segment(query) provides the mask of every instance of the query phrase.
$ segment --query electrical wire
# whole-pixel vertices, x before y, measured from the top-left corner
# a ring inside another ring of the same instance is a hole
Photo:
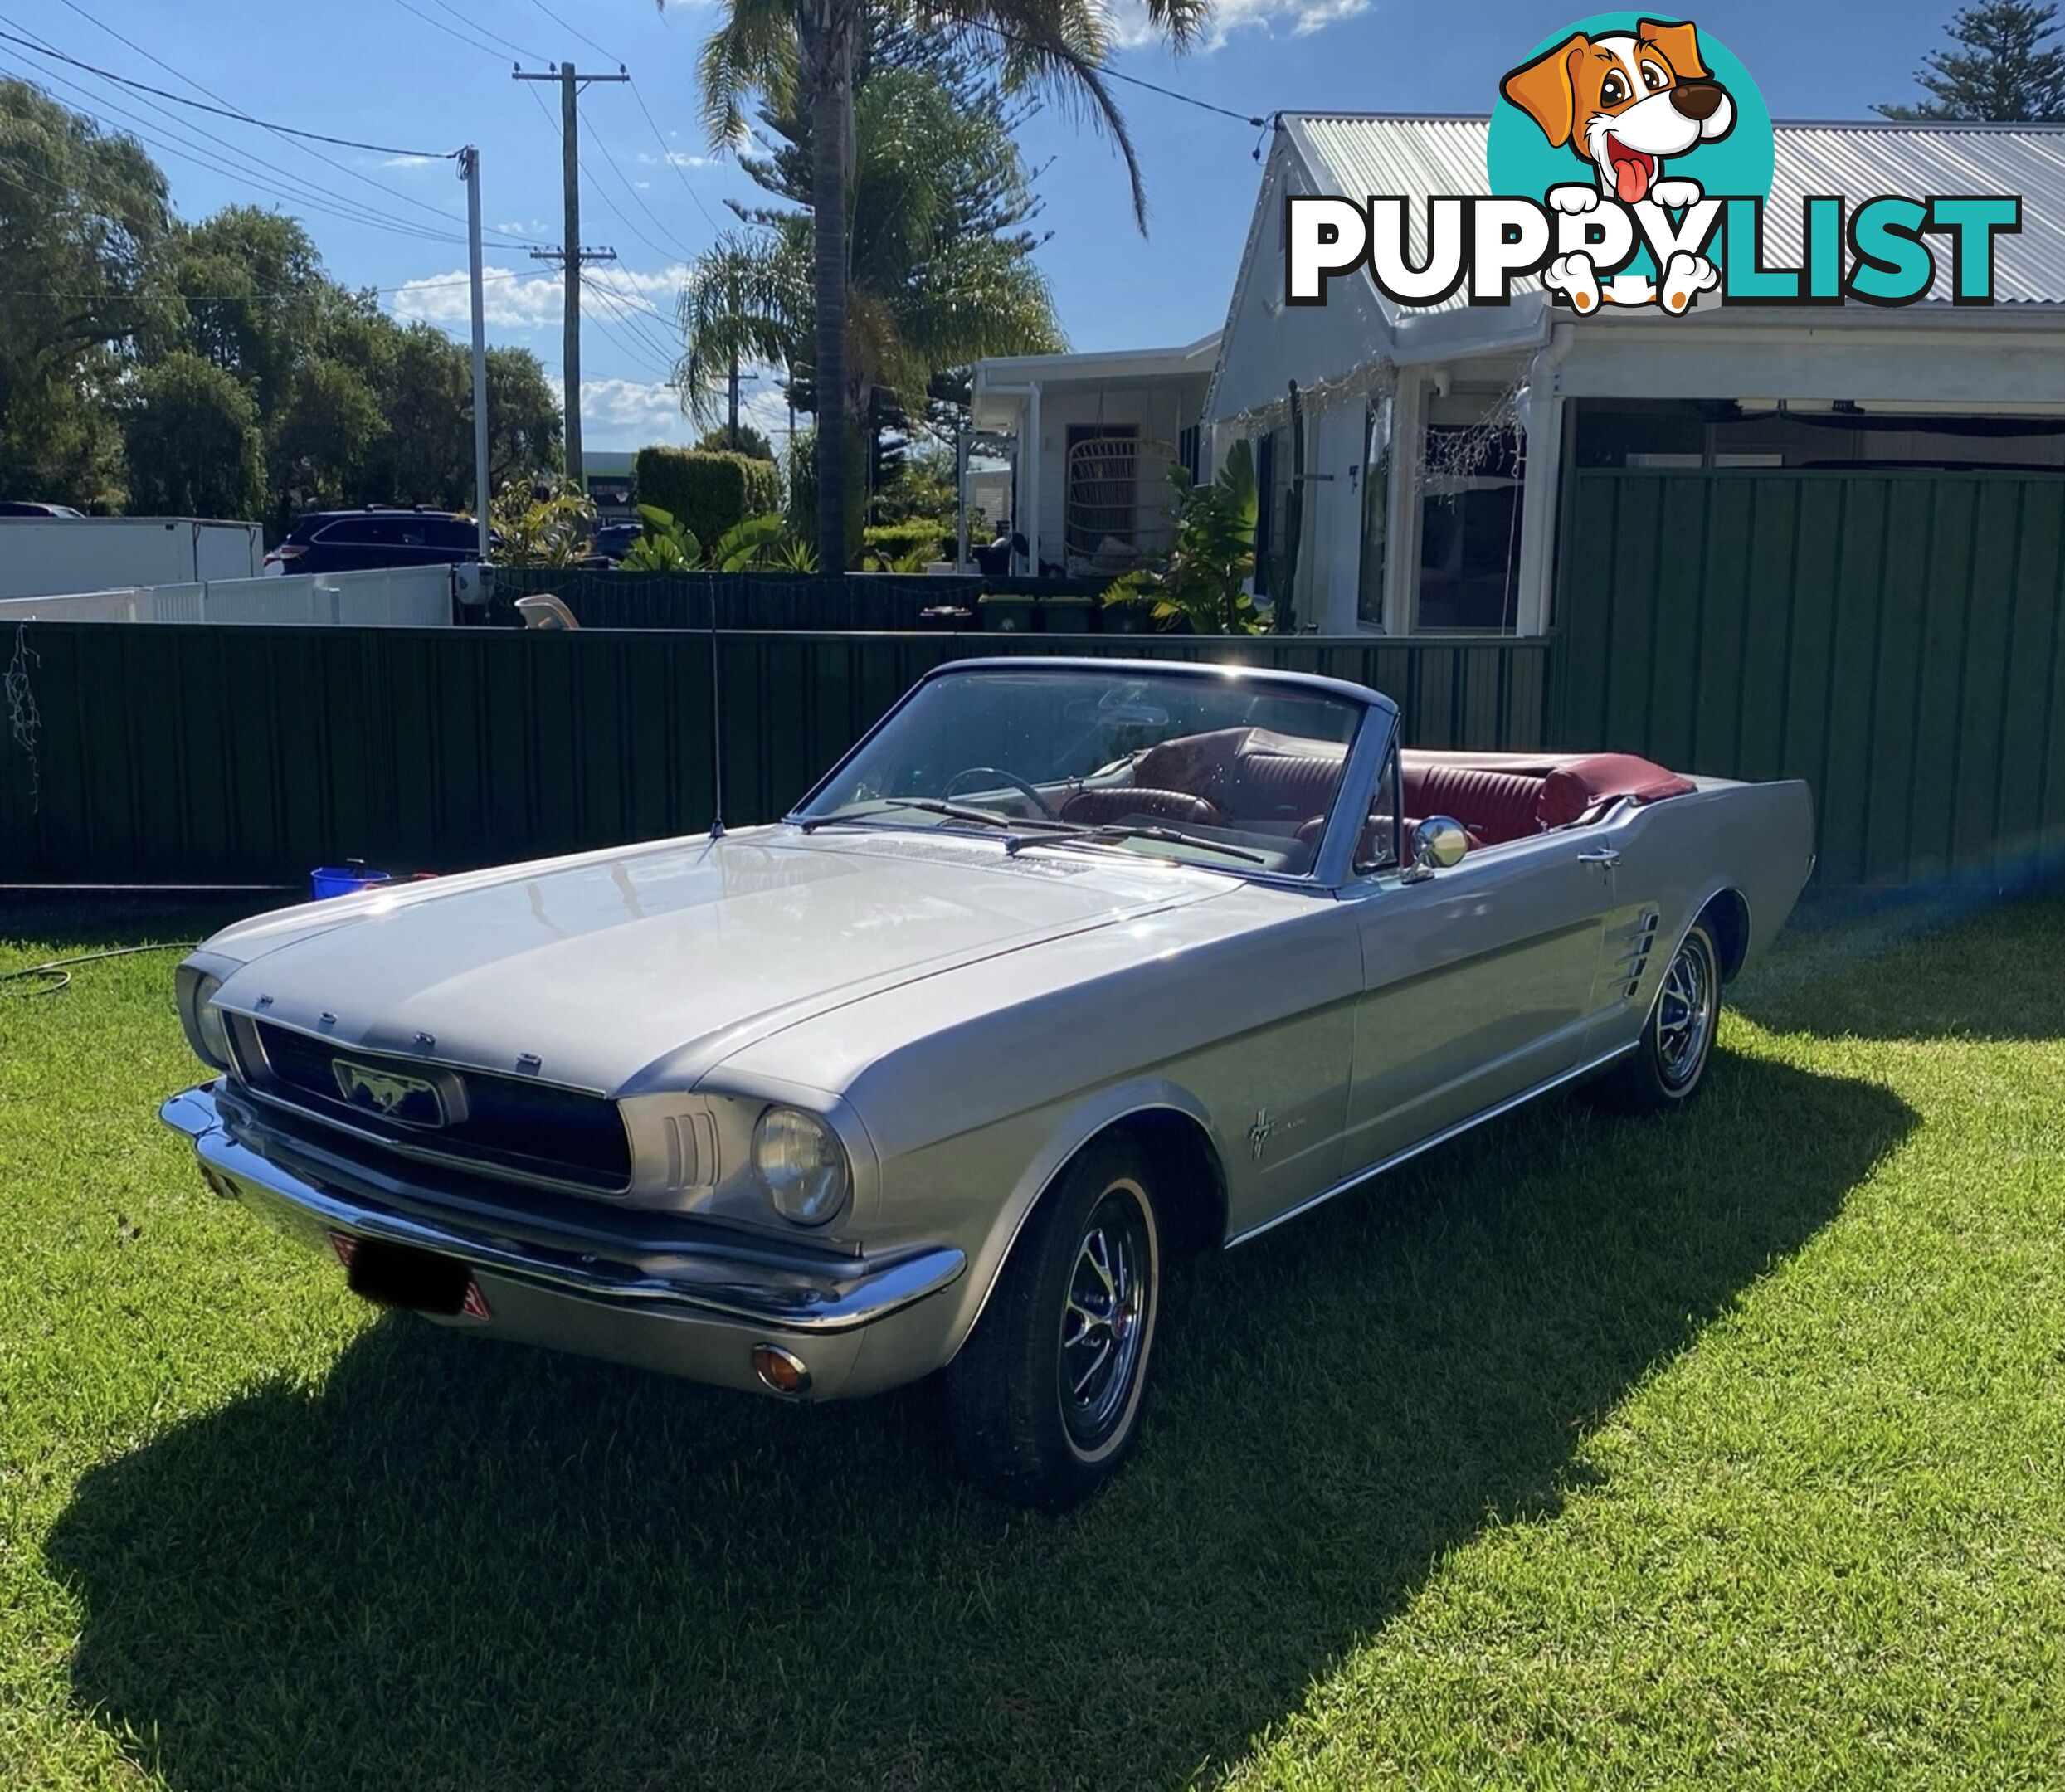
[[[525,48],[450,4],[447,0],[431,0],[439,9],[456,19],[481,37],[499,43],[522,61],[549,61]]]
[[[347,139],[271,123],[233,108],[207,104],[120,75],[57,51],[49,49],[11,32],[0,31],[0,39],[28,48],[117,85],[197,110],[263,128],[281,134],[379,154],[436,159],[454,159],[460,152],[412,149]]]
[[[467,239],[377,211],[303,178],[273,170],[274,180],[224,161],[183,135],[170,144],[144,129],[138,114],[51,72],[0,62],[0,66],[31,85],[52,84],[80,97],[80,110],[112,134],[130,136],[158,151],[249,185],[296,207],[421,241],[463,246]],[[110,122],[108,112],[130,121],[127,127]],[[222,145],[228,153],[251,160],[232,146]],[[334,204],[309,196],[310,192],[324,194]],[[286,181],[300,192],[275,183]]]
[[[377,179],[268,125],[284,141],[315,159],[386,195],[426,212],[447,223],[463,226],[465,220],[460,214],[419,198],[389,183]],[[197,92],[226,107],[230,105],[222,95],[199,81],[88,11],[78,0],[61,0],[68,9]],[[55,50],[45,39],[38,39],[47,50]]]
[[[410,0],[395,0],[396,4],[421,21],[470,48],[477,50],[501,60],[501,53],[485,41],[483,37],[463,32],[443,22],[422,11]]]
[[[544,4],[543,0],[531,0],[534,7],[549,20],[583,43],[592,48],[621,71],[624,66],[622,61]]]
[[[1042,43],[1009,32],[986,20],[964,17],[951,22],[960,26],[981,31],[1015,46],[1059,58],[1102,79],[1121,82],[1257,129],[1266,129],[1269,121],[1266,116],[1248,115],[1139,76],[1130,75],[1062,48]]]
[[[663,163],[672,171],[714,234],[722,236],[722,229],[679,165],[673,158],[674,155],[634,78],[626,84],[653,134],[655,143],[660,152]]]
[[[672,347],[656,339],[610,288],[583,280],[583,291],[603,304],[606,314],[616,319],[642,348],[645,355],[652,358],[648,368],[661,368],[670,381],[677,358]],[[643,359],[643,356],[634,354],[634,359]]]

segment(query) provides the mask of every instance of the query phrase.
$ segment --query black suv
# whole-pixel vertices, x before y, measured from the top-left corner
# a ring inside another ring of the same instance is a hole
[[[356,510],[304,513],[280,546],[265,557],[266,570],[290,573],[329,573],[378,568],[469,562],[479,558],[475,523],[446,511],[369,508]]]

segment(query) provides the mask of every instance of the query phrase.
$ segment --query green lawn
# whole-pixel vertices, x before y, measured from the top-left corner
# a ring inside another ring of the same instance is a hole
[[[1503,1785],[2036,1785],[2065,1777],[2065,907],[2054,900],[1955,917],[1819,918],[1740,990],[1704,1100],[1690,1116],[1629,1122],[1555,1100],[1190,1275],[1170,1300],[1144,1447],[1113,1490],[1058,1522],[990,1507],[957,1481],[922,1391],[855,1407],[795,1410],[377,1318],[344,1293],[339,1272],[207,1194],[152,1108],[193,1071],[169,1008],[168,955],[85,965],[61,994],[0,996],[0,1786],[717,1787]],[[203,917],[37,908],[0,906],[0,968],[85,943],[192,935]]]

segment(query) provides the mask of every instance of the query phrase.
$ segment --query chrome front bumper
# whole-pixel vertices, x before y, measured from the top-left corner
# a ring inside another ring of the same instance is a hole
[[[884,1259],[763,1248],[670,1215],[607,1214],[617,1225],[577,1231],[563,1220],[444,1209],[419,1186],[338,1159],[268,1129],[262,1117],[218,1083],[175,1094],[160,1108],[161,1120],[192,1141],[203,1177],[216,1192],[251,1207],[285,1230],[322,1244],[331,1234],[417,1247],[464,1261],[487,1297],[490,1318],[440,1321],[723,1385],[763,1390],[750,1363],[755,1343],[778,1344],[808,1363],[813,1397],[870,1391],[928,1373],[938,1322],[919,1305],[961,1277],[967,1262],[960,1249],[938,1245]],[[857,1373],[864,1334],[869,1342],[865,1372]]]

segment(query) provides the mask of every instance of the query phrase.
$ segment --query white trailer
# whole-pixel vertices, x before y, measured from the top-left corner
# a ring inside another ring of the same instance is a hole
[[[0,518],[0,599],[256,577],[262,572],[263,544],[261,524],[252,522],[173,518]]]

